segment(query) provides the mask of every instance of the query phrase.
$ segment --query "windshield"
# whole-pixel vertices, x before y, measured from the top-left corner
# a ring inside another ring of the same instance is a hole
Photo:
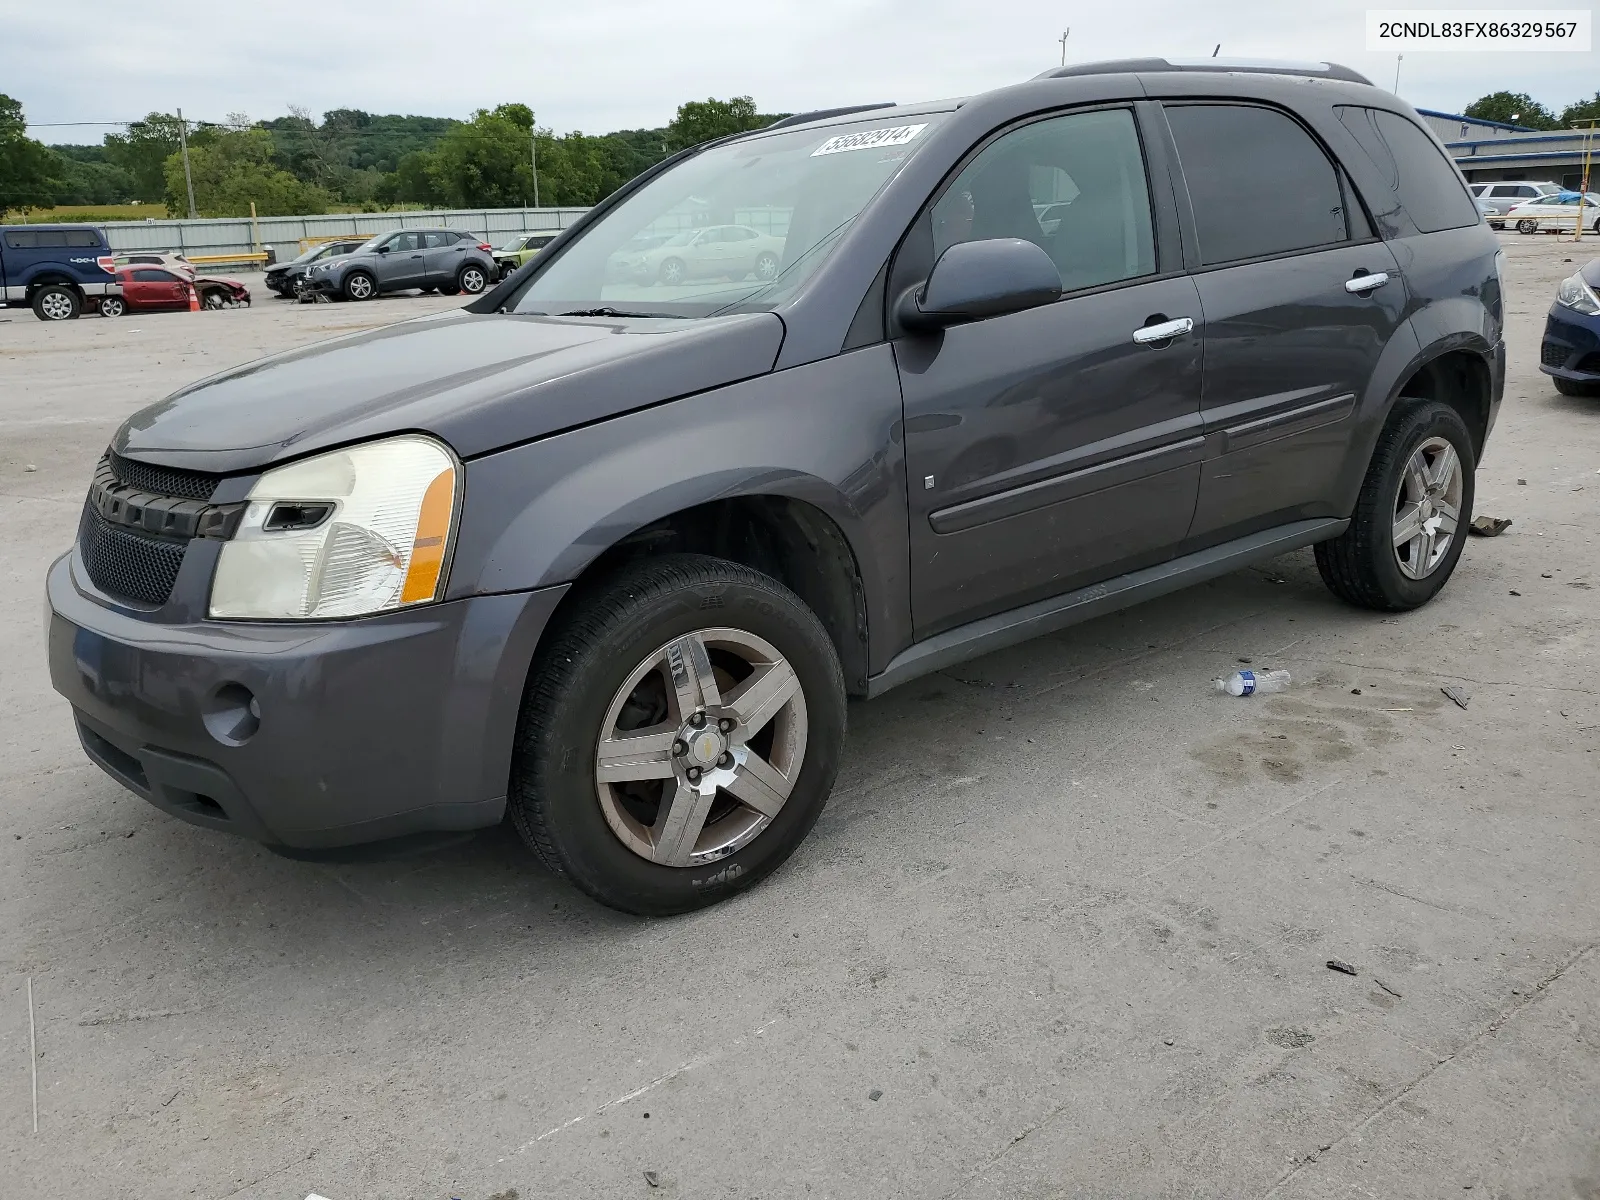
[[[651,180],[587,230],[527,284],[515,304],[515,312],[553,314],[581,312],[600,307],[644,315],[699,317],[727,311],[767,311],[788,298],[820,265],[855,218],[946,115],[933,112],[889,123],[882,119],[775,133],[706,150]]]
[[[528,235],[517,235],[498,248],[503,252],[517,252],[524,248],[525,243],[528,239]]]

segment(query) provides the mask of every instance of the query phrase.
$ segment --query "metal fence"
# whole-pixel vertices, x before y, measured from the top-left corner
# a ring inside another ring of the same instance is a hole
[[[392,229],[423,227],[447,227],[475,232],[496,245],[519,232],[558,231],[573,223],[586,210],[582,208],[523,208],[315,215],[300,217],[263,217],[253,224],[249,218],[155,220],[105,223],[102,227],[113,251],[173,251],[196,255],[248,254],[256,249],[257,228],[261,247],[273,246],[280,261],[298,255],[300,239],[348,236],[369,236]]]

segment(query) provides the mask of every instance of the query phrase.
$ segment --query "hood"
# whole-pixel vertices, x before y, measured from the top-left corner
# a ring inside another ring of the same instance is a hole
[[[774,313],[744,314],[703,320],[566,318],[450,311],[259,360],[191,385],[128,418],[112,440],[117,452],[158,464],[221,473],[249,470],[317,450],[404,431],[425,431],[441,438],[465,458],[764,373],[772,369],[783,339],[783,323]]]

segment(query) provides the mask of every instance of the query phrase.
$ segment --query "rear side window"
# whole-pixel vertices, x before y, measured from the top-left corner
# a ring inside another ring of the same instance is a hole
[[[423,235],[425,248],[439,248],[454,244],[457,239],[455,234],[447,232],[428,232]]]
[[[82,248],[97,248],[103,244],[99,236],[93,229],[67,232],[67,246]]]
[[[32,231],[8,231],[5,235],[5,243],[8,248],[14,249],[35,248],[37,244],[37,233]]]
[[[7,234],[7,245],[14,248],[64,248],[69,244],[67,240],[68,232],[61,230],[41,230],[23,234]]]
[[[1481,218],[1460,177],[1437,142],[1409,119],[1388,111],[1357,106],[1336,106],[1336,114],[1399,197],[1400,202],[1420,232],[1430,232],[1477,225]]]
[[[1306,131],[1284,114],[1263,107],[1236,105],[1184,105],[1166,109],[1193,208],[1202,264],[1209,265],[1312,249],[1347,240],[1345,206],[1338,176],[1328,156]]]

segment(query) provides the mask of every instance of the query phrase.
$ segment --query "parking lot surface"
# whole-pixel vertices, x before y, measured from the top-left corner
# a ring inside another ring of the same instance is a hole
[[[85,759],[46,674],[40,613],[45,566],[70,544],[93,465],[120,419],[180,385],[258,355],[461,303],[436,297],[300,307],[259,297],[251,310],[38,323],[28,311],[0,311],[0,682],[0,1175],[6,1196],[281,1198],[705,1197],[1600,1196],[1600,639],[1600,399],[1561,398],[1537,370],[1540,328],[1555,287],[1596,245],[1507,234],[1510,371],[1504,407],[1478,479],[1477,512],[1514,519],[1503,537],[1471,540],[1452,583],[1424,610],[1389,618],[1341,606],[1322,587],[1308,551],[926,678],[852,710],[848,752],[831,805],[789,864],[755,891],[692,917],[648,922],[601,909],[545,874],[505,828],[426,857],[343,865],[301,863],[168,818],[116,785]],[[1207,682],[1244,658],[1294,672],[1287,694],[1245,699],[1215,695]],[[27,985],[32,978],[39,1130],[32,1129]]]

